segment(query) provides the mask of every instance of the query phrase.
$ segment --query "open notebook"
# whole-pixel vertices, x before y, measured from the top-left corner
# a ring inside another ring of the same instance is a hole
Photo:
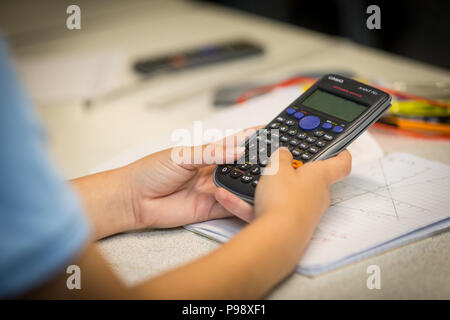
[[[376,142],[367,131],[348,147],[353,156],[353,168],[351,176],[331,188],[332,205],[324,215],[306,251],[298,265],[297,270],[305,275],[314,276],[353,262],[388,250],[450,228],[450,198],[448,194],[450,187],[450,167],[439,163],[421,159],[411,155],[398,153],[385,156]],[[244,128],[269,122],[285,106],[299,95],[299,91],[296,87],[281,89],[267,95],[253,99],[243,105],[222,111],[202,122],[203,128],[233,129]],[[166,134],[122,153],[92,171],[97,172],[122,166],[149,154],[175,145]],[[221,219],[185,226],[188,230],[222,242],[226,241],[247,224],[237,219]]]
[[[450,198],[448,192],[450,188],[450,167],[436,162],[425,160],[405,153],[393,153],[356,167],[347,179],[332,186],[331,193],[331,205],[324,215],[297,267],[297,271],[308,276],[314,276],[362,259],[440,232],[450,227]],[[186,226],[187,229],[212,239],[224,242],[228,240],[247,224],[242,221],[235,218],[215,220]]]

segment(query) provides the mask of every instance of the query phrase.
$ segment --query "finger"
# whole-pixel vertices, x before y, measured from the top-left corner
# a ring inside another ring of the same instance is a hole
[[[281,147],[274,152],[271,156],[268,166],[264,169],[263,174],[265,175],[276,174],[279,172],[283,173],[293,171],[292,163],[293,157],[290,151],[286,147]]]
[[[214,164],[232,163],[241,156],[245,149],[244,147],[237,146],[233,148],[213,144],[208,145],[196,146],[185,146],[175,147],[169,150],[171,160],[178,165],[186,169],[191,170],[198,169],[198,168]]]
[[[216,200],[210,211],[208,217],[204,220],[208,220],[225,218],[233,216],[233,214],[231,213],[226,209],[217,201]]]
[[[215,192],[215,199],[228,211],[239,218],[245,221],[249,222],[254,219],[254,213],[253,206],[238,197],[230,192],[222,188],[218,188]]]
[[[324,175],[328,182],[328,183],[332,184],[343,179],[349,175],[351,171],[351,166],[352,158],[350,152],[347,150],[343,150],[345,151],[340,152],[337,156],[321,161],[317,163]]]
[[[263,126],[257,126],[252,128],[246,129],[225,138],[214,143],[197,146],[181,146],[170,149],[170,156],[172,161],[186,169],[192,170],[204,166],[215,164],[219,164],[232,163],[240,157],[246,149],[240,145],[248,138],[248,137],[256,132],[256,131]]]

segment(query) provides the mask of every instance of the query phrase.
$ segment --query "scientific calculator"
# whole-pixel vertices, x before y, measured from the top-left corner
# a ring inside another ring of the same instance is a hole
[[[268,163],[272,152],[282,146],[287,147],[293,155],[293,167],[296,168],[309,161],[321,160],[335,156],[372,125],[390,106],[391,96],[387,93],[363,83],[335,74],[328,74],[316,82],[272,120],[266,127],[250,137],[245,142],[245,151],[241,159],[232,164],[219,165],[215,170],[213,177],[215,184],[232,192],[248,202],[253,203],[254,195],[260,177]]]

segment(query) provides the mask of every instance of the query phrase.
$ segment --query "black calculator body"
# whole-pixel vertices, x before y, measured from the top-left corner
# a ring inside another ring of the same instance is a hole
[[[248,202],[253,203],[254,195],[259,179],[270,157],[270,152],[281,146],[287,147],[293,155],[293,166],[298,167],[304,163],[311,161],[326,159],[336,155],[345,148],[376,121],[390,106],[391,96],[387,93],[363,83],[334,74],[323,76],[272,120],[266,127],[250,137],[245,142],[245,154],[236,163],[220,165],[216,168],[213,177],[215,184],[232,192]]]

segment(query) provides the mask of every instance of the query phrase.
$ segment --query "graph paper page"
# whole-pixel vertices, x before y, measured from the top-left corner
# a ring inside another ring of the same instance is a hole
[[[354,169],[348,178],[332,186],[331,193],[331,205],[324,215],[310,242],[299,264],[299,271],[317,268],[328,269],[323,266],[332,265],[359,254],[363,254],[371,249],[415,232],[434,224],[447,221],[445,225],[439,224],[440,229],[450,224],[450,167],[440,163],[426,160],[405,153],[395,153],[374,160]],[[188,229],[220,241],[226,241],[246,225],[236,219],[222,219],[191,225]]]

